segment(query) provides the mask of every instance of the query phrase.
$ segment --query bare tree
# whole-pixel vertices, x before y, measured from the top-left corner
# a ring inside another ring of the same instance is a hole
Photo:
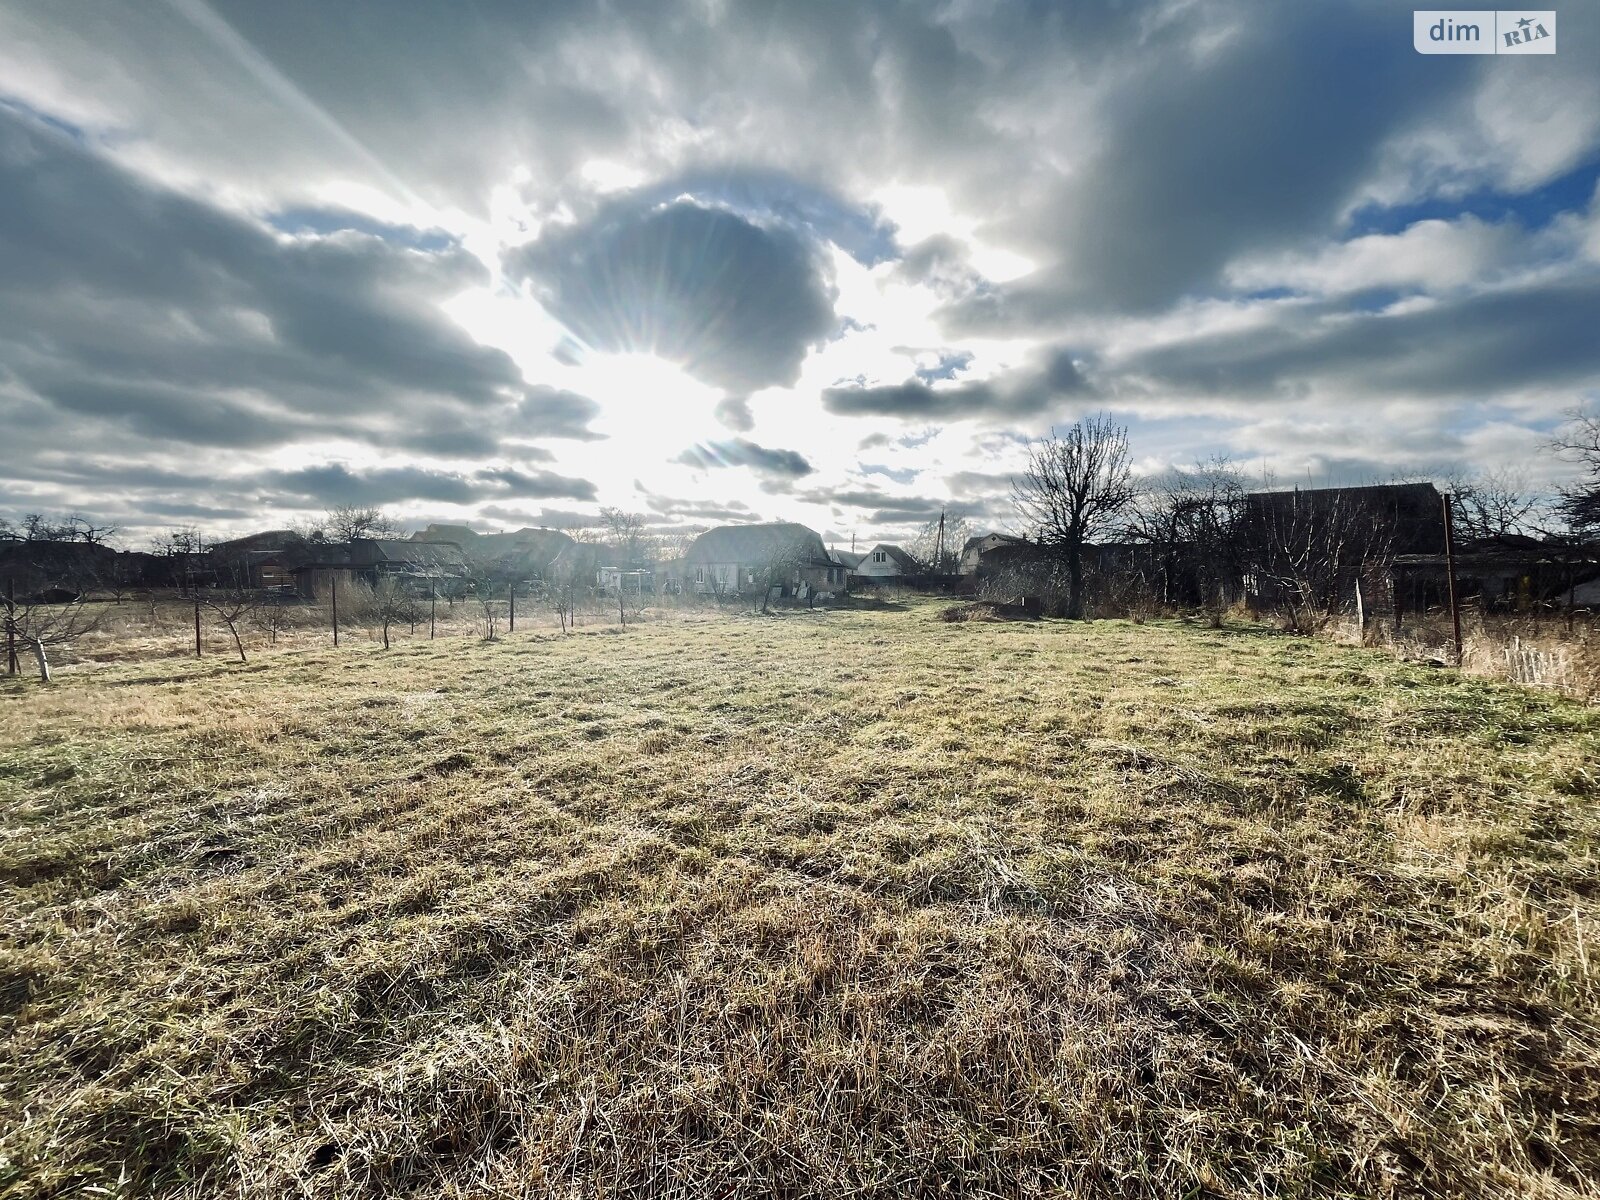
[[[617,507],[602,507],[600,511],[601,525],[604,540],[616,551],[625,565],[641,561],[647,557],[648,543],[645,533],[645,518],[642,514],[626,512]]]
[[[104,610],[92,611],[81,597],[65,603],[47,603],[15,600],[0,594],[0,611],[4,618],[0,625],[0,632],[11,636],[23,646],[32,650],[41,683],[49,683],[53,677],[48,653],[52,648],[72,644],[96,629],[103,618]]]
[[[89,518],[81,514],[72,514],[57,528],[62,540],[78,541],[94,545],[110,545],[119,531],[115,525],[97,525]]]
[[[764,614],[769,611],[772,592],[792,582],[798,569],[810,563],[812,555],[803,542],[775,536],[766,546],[757,562],[748,568],[740,590],[751,601],[752,607]]]
[[[1582,473],[1581,479],[1563,490],[1558,510],[1575,539],[1587,540],[1600,534],[1600,410],[1578,409],[1571,412],[1568,420],[1552,441],[1552,448],[1563,458],[1578,465]]]
[[[211,541],[195,526],[181,526],[168,529],[151,540],[151,552],[165,560],[168,584],[187,590],[193,571],[211,549]]]
[[[934,574],[952,573],[959,561],[961,547],[975,533],[966,518],[946,516],[942,521],[938,518],[928,521],[903,547],[924,571]]]
[[[64,524],[53,521],[44,514],[35,512],[26,514],[22,517],[21,528],[22,540],[29,542],[63,541],[71,540],[68,535],[69,531]]]
[[[369,611],[372,618],[381,625],[383,647],[389,650],[391,627],[396,624],[415,624],[419,613],[417,601],[398,579],[388,576],[380,579],[372,591]],[[493,639],[493,627],[491,623],[489,638]]]
[[[249,614],[249,623],[256,629],[267,636],[269,646],[275,647],[279,635],[291,625],[291,613],[289,607],[281,602],[280,596],[263,597],[262,603]]]
[[[1344,589],[1366,575],[1384,574],[1393,552],[1398,516],[1381,503],[1367,503],[1360,488],[1332,488],[1303,492],[1299,490],[1258,492],[1246,498],[1239,534],[1241,556],[1259,601],[1278,606],[1290,630],[1308,634],[1322,628],[1339,608]]]
[[[1176,468],[1151,482],[1132,506],[1124,527],[1127,538],[1148,548],[1148,573],[1155,577],[1142,581],[1163,604],[1197,604],[1209,615],[1212,625],[1218,625],[1242,574],[1240,530],[1245,508],[1244,480],[1226,459],[1219,457],[1186,470]]]
[[[690,526],[669,529],[658,536],[658,546],[661,556],[667,559],[681,560],[687,555],[694,542],[705,530],[705,526]]]
[[[344,505],[329,508],[325,514],[323,525],[330,540],[344,542],[360,539],[378,539],[397,538],[403,536],[402,526],[377,506]]]
[[[1063,434],[1052,429],[1050,436],[1031,443],[1028,467],[1012,483],[1012,500],[1028,529],[1047,553],[1064,565],[1068,576],[1067,617],[1083,618],[1083,547],[1111,532],[1138,492],[1132,475],[1126,426],[1116,425],[1107,414],[1097,414],[1074,423]]]
[[[1531,532],[1539,505],[1538,497],[1531,490],[1524,475],[1513,471],[1490,471],[1476,476],[1453,476],[1445,481],[1445,489],[1453,495],[1453,519],[1462,536],[1469,541],[1482,541]]]
[[[499,610],[498,606],[500,602],[494,598],[494,581],[486,576],[480,576],[473,584],[472,594],[481,614],[484,641],[498,641]]]
[[[195,589],[196,602],[216,615],[224,624],[235,642],[237,653],[241,664],[247,661],[239,631],[240,626],[262,603],[263,598],[261,593],[239,584],[227,587],[212,589]]]

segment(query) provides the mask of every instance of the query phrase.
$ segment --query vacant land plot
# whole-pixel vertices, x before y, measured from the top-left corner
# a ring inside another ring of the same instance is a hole
[[[1594,1196],[1600,1188],[1599,713],[1568,701],[1308,640],[1169,625],[945,622],[911,611],[732,617],[592,632],[266,656],[254,662],[124,664],[66,674],[54,688],[0,687],[0,1195],[442,1196]]]

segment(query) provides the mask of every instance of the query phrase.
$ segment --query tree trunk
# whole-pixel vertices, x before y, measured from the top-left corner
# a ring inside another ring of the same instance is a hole
[[[234,623],[230,621],[228,627],[235,641],[240,663],[246,663],[246,656],[242,645],[242,641],[236,628]]]
[[[382,637],[383,645],[386,650],[390,648],[390,628],[389,623],[385,621],[382,628]]]
[[[41,682],[47,684],[51,682],[51,670],[43,643],[38,641],[33,641],[32,646]]]
[[[1083,619],[1083,575],[1081,546],[1073,543],[1068,549],[1069,592],[1067,618],[1078,620]]]

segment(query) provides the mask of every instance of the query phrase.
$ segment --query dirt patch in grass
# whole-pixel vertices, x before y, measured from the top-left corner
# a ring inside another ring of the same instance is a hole
[[[1164,1197],[1594,1196],[1600,1184],[1600,867],[1594,794],[1600,714],[1577,704],[1351,648],[1160,623],[977,622],[956,631],[919,604],[893,610],[650,623],[610,637],[533,635],[263,656],[260,671],[172,660],[65,673],[55,689],[0,685],[0,1195],[212,1196],[945,1195]]]

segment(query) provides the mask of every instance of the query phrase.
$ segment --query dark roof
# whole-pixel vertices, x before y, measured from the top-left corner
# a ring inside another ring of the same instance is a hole
[[[1442,497],[1432,483],[1423,482],[1322,488],[1296,488],[1248,493],[1246,502],[1262,505],[1285,504],[1297,498],[1316,504],[1327,504],[1338,500],[1361,503],[1383,503],[1399,505],[1402,509],[1427,505],[1442,512]]]
[[[1290,490],[1249,493],[1245,498],[1247,516],[1253,513],[1259,520],[1271,514],[1273,520],[1282,520],[1289,511],[1313,518],[1322,513],[1359,510],[1392,523],[1392,551],[1399,553],[1426,553],[1442,547],[1444,532],[1442,496],[1430,482]]]
[[[289,529],[273,529],[250,534],[216,543],[212,549],[223,554],[271,552],[276,553],[305,544],[305,538]]]
[[[431,523],[423,529],[413,534],[411,540],[425,542],[453,542],[464,545],[476,539],[479,535],[467,525]]]
[[[365,552],[366,561],[437,566],[458,565],[464,563],[465,557],[460,547],[450,542],[421,543],[389,539],[358,539],[355,544],[358,549]]]
[[[861,563],[865,557],[864,553],[835,550],[830,550],[830,556],[833,561],[846,568],[853,569]]]
[[[713,528],[697,537],[685,556],[685,562],[758,564],[782,558],[801,563],[832,564],[819,535],[808,527],[795,523],[776,522]]]

